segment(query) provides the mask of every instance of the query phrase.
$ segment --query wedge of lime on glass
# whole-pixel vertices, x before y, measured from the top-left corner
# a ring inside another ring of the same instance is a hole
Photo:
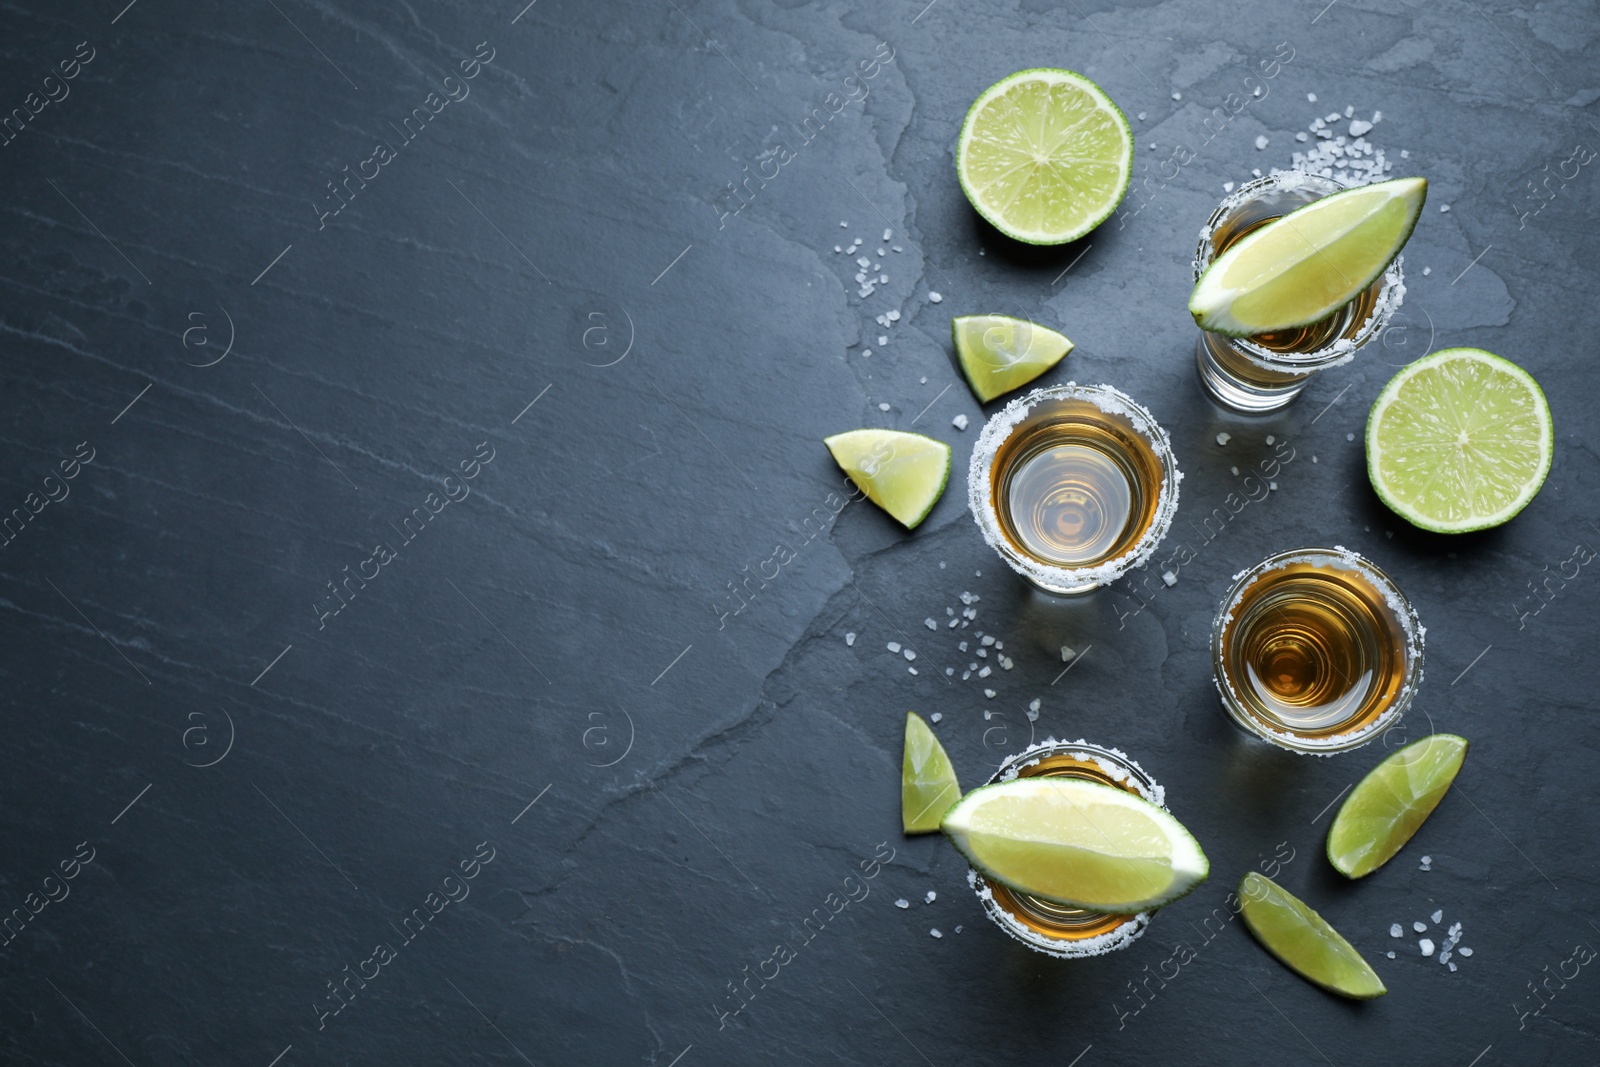
[[[1387,862],[1406,844],[1443,798],[1462,765],[1468,746],[1466,739],[1452,734],[1434,734],[1397,750],[1377,765],[1348,795],[1329,829],[1326,852],[1333,867],[1351,879],[1363,877]]]
[[[974,208],[999,231],[1021,242],[1043,245],[1062,244],[1086,235],[1114,212],[1131,180],[1133,139],[1125,116],[1098,85],[1082,75],[1069,70],[1039,68],[1014,73],[986,89],[969,109],[957,142],[957,170],[962,189]]]
[[[908,834],[925,833],[939,830],[942,817],[960,798],[960,786],[951,762],[939,741],[925,721],[913,712],[907,712],[905,723],[902,774],[902,820],[904,832]]]
[[[1269,952],[1297,974],[1328,991],[1354,999],[1370,999],[1386,994],[1387,988],[1363,957],[1315,911],[1271,880],[1252,871],[1244,876],[1236,892],[1241,902],[1241,913],[1249,930]]]
[[[1500,356],[1475,348],[1454,348],[1438,351],[1403,368],[1381,391],[1370,411],[1366,434],[1367,467],[1371,484],[1384,503],[1413,525],[1438,533],[1456,533],[1488,528],[1508,521],[1527,505],[1543,485],[1553,459],[1553,424],[1550,408],[1539,386],[1527,372]]]
[[[1138,796],[1102,783],[1055,777],[1029,777],[986,786],[971,791],[945,815],[941,827],[961,854],[985,877],[1023,893],[1075,907],[1111,913],[1133,913],[1162,906],[1188,893],[1208,876],[1209,864],[1196,839],[1168,812]]]
[[[945,489],[951,466],[951,448],[944,443],[919,434],[881,429],[861,429],[830,436],[824,442],[839,465],[866,496],[909,529],[914,528],[924,520]]]
[[[1022,319],[999,315],[958,316],[952,320],[952,339],[962,369],[973,391],[981,401],[986,402],[1018,388],[1035,379],[1061,361],[1075,346],[1062,334]]]
[[[1188,307],[1201,330],[1241,337],[1298,327],[1318,321],[1343,307],[1380,277],[1405,245],[1420,215],[1426,194],[1427,181],[1421,177],[1390,180],[1341,191],[1318,199],[1251,232],[1218,256],[1197,282]]]

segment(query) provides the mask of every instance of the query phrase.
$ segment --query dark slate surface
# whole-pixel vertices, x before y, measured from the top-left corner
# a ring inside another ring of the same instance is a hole
[[[0,788],[3,909],[41,907],[0,950],[2,1058],[16,1064],[807,1063],[1595,1064],[1595,809],[1595,589],[1595,519],[1596,167],[1562,164],[1599,144],[1596,9],[1582,0],[1424,4],[921,0],[849,5],[776,0],[462,4],[65,0],[0,8],[0,107],[27,120],[2,148],[3,508],[45,504],[0,555],[7,751]],[[1230,575],[1274,549],[1331,541],[1364,551],[1398,577],[1428,625],[1427,677],[1407,730],[1452,729],[1474,741],[1459,784],[1401,859],[1359,885],[1343,884],[1319,855],[1330,803],[1382,753],[1303,759],[1246,742],[1227,726],[1208,681],[1207,624]],[[1289,161],[1295,131],[1345,105],[1385,114],[1369,139],[1433,190],[1409,250],[1404,326],[1271,419],[1228,418],[1199,394],[1184,303],[1195,231],[1228,182]],[[1037,734],[1121,745],[1158,777],[1213,859],[1214,880],[1164,913],[1131,951],[1068,965],[1031,954],[986,924],[948,845],[898,834],[899,729],[907,707],[930,713],[967,784]],[[1079,347],[1052,379],[1106,380],[1144,400],[1173,434],[1187,481],[1173,538],[1196,552],[1177,577],[1063,606],[1032,595],[984,546],[966,512],[959,478],[983,413],[952,370],[948,316],[998,309],[1063,328]],[[1555,408],[1558,456],[1543,495],[1504,529],[1452,539],[1422,535],[1390,516],[1367,487],[1358,431],[1393,367],[1456,343],[1499,350],[1538,376]],[[1014,247],[975,219],[953,179],[953,140],[968,103],[1004,73],[1068,65],[1103,83],[1134,119],[1145,191],[1079,246],[1041,252]],[[1279,874],[1371,956],[1392,992],[1365,1006],[1324,996],[1268,958],[1237,923],[1205,925],[1247,868],[1292,855]],[[921,429],[956,448],[957,482],[914,536],[858,503],[808,541],[802,523],[843,485],[818,439],[861,424]],[[941,674],[964,661],[941,622],[964,590],[1017,665],[981,686]],[[1186,167],[1159,166],[1282,42],[1293,58]],[[1198,525],[1251,465],[1280,451],[1279,489],[1208,538]],[[1439,910],[1475,952],[1453,974],[1387,931]],[[887,283],[862,300],[838,244],[888,229]],[[782,544],[796,554],[738,615],[728,591]],[[853,901],[805,941],[801,921],[867,872]],[[726,186],[764,168],[769,178],[736,215]],[[438,113],[407,143],[398,127],[433,94]],[[376,972],[336,1014],[329,985]],[[345,604],[327,586],[361,570],[371,579]],[[401,520],[431,504],[439,513],[407,543]],[[364,170],[342,210],[327,183]],[[917,676],[886,642],[915,647]],[[1060,644],[1084,654],[1063,678]]]

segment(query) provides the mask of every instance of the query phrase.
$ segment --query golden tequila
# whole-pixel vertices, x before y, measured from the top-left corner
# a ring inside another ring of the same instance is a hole
[[[1405,598],[1381,569],[1344,549],[1304,549],[1273,556],[1242,576],[1224,603],[1212,632],[1215,679],[1226,711],[1244,728],[1276,744],[1296,751],[1326,754],[1364,745],[1399,720],[1420,682],[1423,629]]]
[[[1109,386],[1079,386],[1071,383],[1027,394],[995,415],[980,435],[969,473],[969,501],[988,542],[1018,571],[1041,588],[1054,593],[1083,592],[1109,581],[1148,556],[1164,535],[1176,505],[1178,473],[1167,436],[1145,409]]]
[[[1123,948],[1143,933],[1149,921],[1149,912],[1129,915],[1094,912],[1054,903],[1008,889],[971,870],[968,878],[989,917],[1014,938],[1036,950],[1063,958],[1078,958]],[[1068,744],[1047,739],[1004,761],[989,783],[1034,776],[1081,778],[1123,789],[1161,806],[1164,790],[1121,751],[1080,741]]]
[[[1385,274],[1340,310],[1308,326],[1239,338],[1202,331],[1195,351],[1202,383],[1213,397],[1229,408],[1248,413],[1261,413],[1279,409],[1295,398],[1315,371],[1348,361],[1356,351],[1382,331],[1405,294],[1399,258]],[[1196,282],[1215,258],[1251,232],[1292,211],[1345,187],[1332,179],[1296,172],[1280,172],[1246,184],[1223,201],[1202,231],[1194,263]]]

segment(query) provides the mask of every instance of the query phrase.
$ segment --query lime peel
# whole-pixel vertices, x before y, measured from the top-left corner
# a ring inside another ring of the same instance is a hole
[[[1315,911],[1272,880],[1252,871],[1241,880],[1237,892],[1246,926],[1267,951],[1300,976],[1330,992],[1353,999],[1371,999],[1386,994],[1386,986],[1357,950]]]
[[[1379,868],[1400,851],[1439,804],[1461,768],[1470,743],[1457,735],[1440,733],[1428,736],[1394,752],[1373,768],[1349,794],[1330,826],[1325,850],[1331,864],[1348,878],[1360,878]]]

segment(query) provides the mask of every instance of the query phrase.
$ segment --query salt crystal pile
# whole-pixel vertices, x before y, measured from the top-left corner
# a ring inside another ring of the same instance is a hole
[[[1318,142],[1306,150],[1294,152],[1291,157],[1293,169],[1337,180],[1348,185],[1362,185],[1384,179],[1392,167],[1382,148],[1376,148],[1364,138],[1382,119],[1382,111],[1374,111],[1370,119],[1353,119],[1354,107],[1347,107],[1343,115],[1335,111],[1312,120],[1308,131],[1296,134],[1296,141],[1304,143],[1314,136]],[[1335,127],[1343,119],[1350,119],[1343,133],[1337,133]]]

